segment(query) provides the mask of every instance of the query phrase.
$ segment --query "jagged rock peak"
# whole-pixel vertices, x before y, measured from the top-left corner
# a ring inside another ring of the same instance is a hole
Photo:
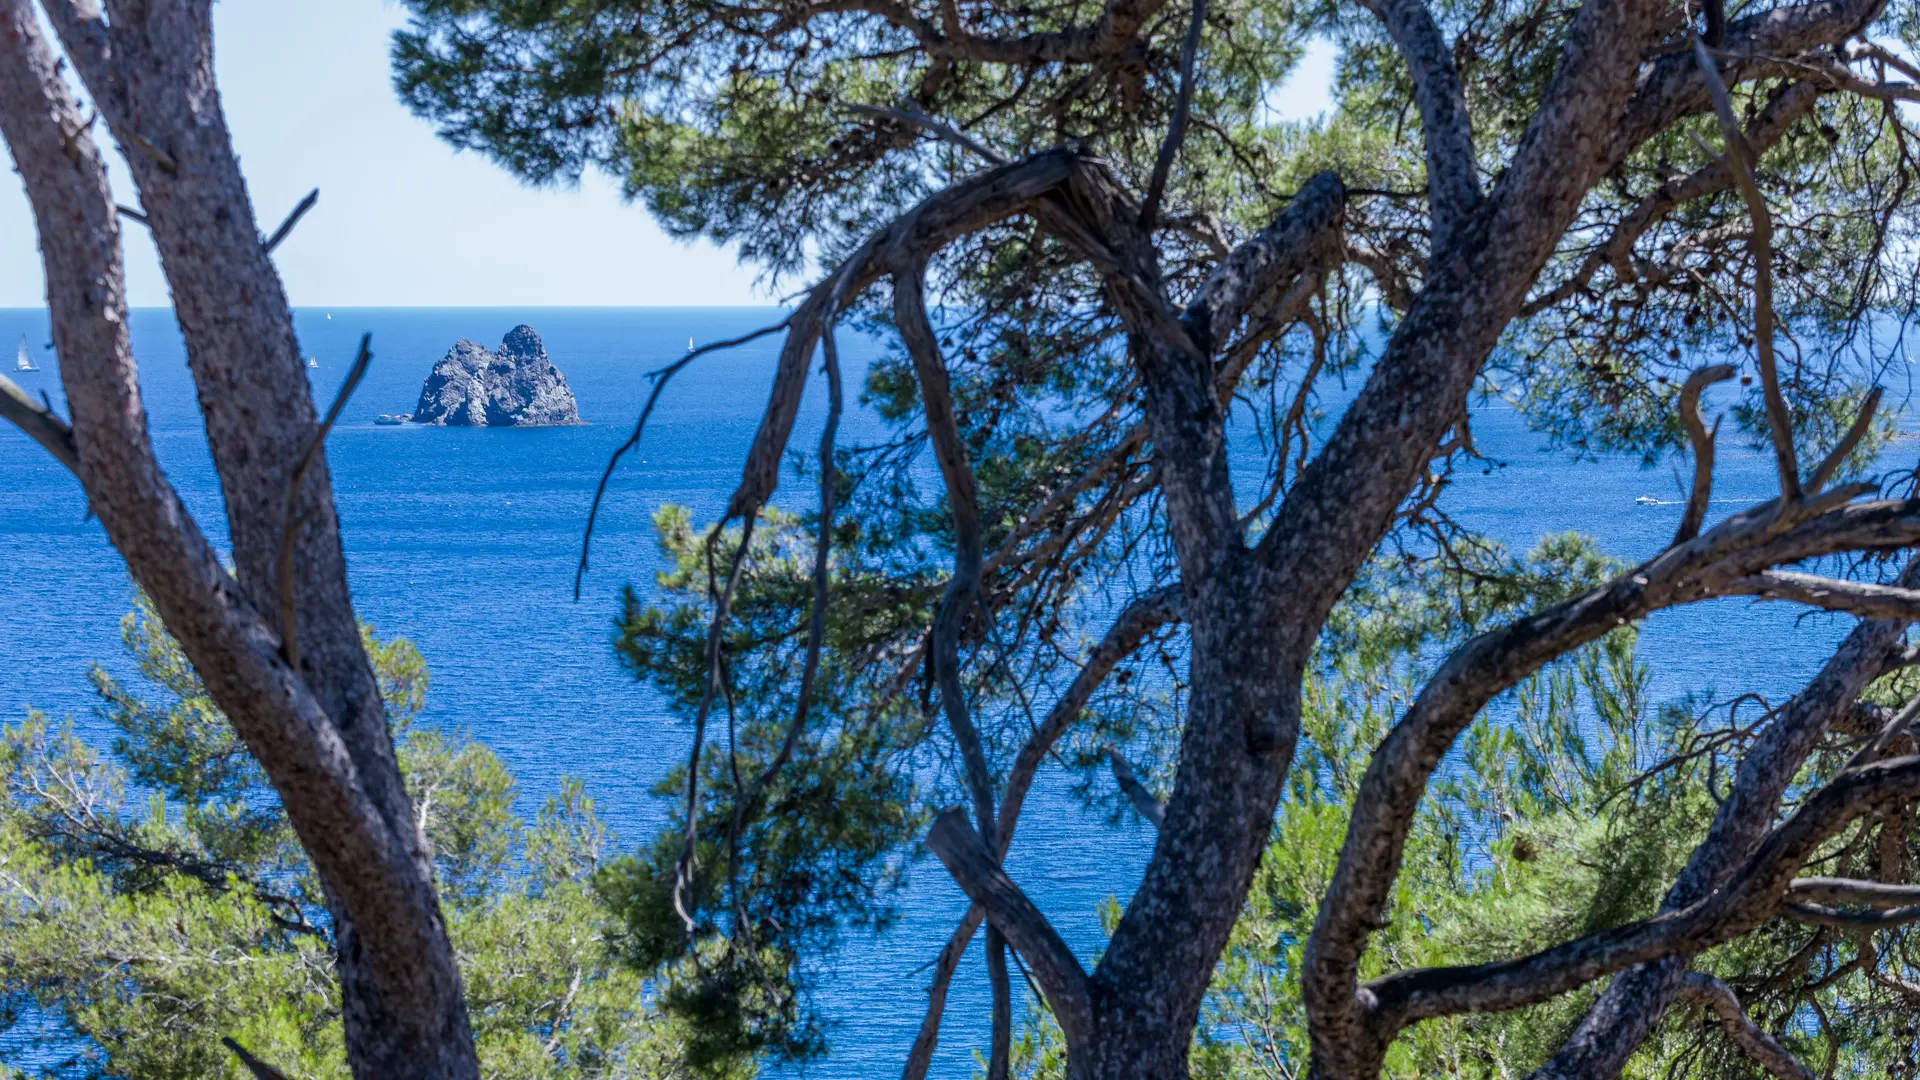
[[[416,423],[449,426],[541,426],[581,424],[575,399],[563,374],[552,364],[538,333],[523,323],[507,332],[497,353],[465,338],[455,343],[426,379],[412,419]]]

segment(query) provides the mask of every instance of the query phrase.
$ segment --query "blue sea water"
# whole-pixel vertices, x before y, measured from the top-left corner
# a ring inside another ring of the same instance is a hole
[[[662,502],[685,504],[706,521],[723,508],[762,410],[780,340],[775,336],[696,362],[666,392],[638,452],[620,467],[609,492],[580,601],[570,599],[580,532],[600,469],[628,432],[650,386],[646,374],[684,353],[686,342],[729,338],[779,318],[773,309],[302,309],[296,322],[318,399],[330,400],[364,331],[373,333],[374,364],[328,444],[357,610],[383,632],[413,638],[433,672],[427,720],[467,730],[499,751],[521,780],[524,802],[535,807],[568,775],[581,777],[616,832],[629,844],[650,838],[665,811],[647,791],[685,752],[690,727],[617,666],[610,645],[618,590],[629,582],[646,591],[659,564],[649,517]],[[72,718],[83,735],[100,736],[85,676],[94,661],[123,670],[117,627],[131,596],[125,572],[69,476],[20,432],[0,424],[0,718],[12,723],[32,707]],[[1474,410],[1479,448],[1504,466],[1459,476],[1443,505],[1465,524],[1522,549],[1545,534],[1578,529],[1624,558],[1644,558],[1669,537],[1679,514],[1673,477],[1627,459],[1577,462],[1528,431],[1512,411],[1496,404]],[[851,1080],[895,1073],[912,1041],[924,1007],[925,970],[966,905],[935,862],[913,869],[903,920],[883,936],[856,938],[830,962],[823,1002],[833,1026],[831,1054],[805,1068],[808,1075]],[[1849,621],[1775,605],[1720,601],[1654,616],[1641,640],[1660,697],[1707,689],[1786,695],[1817,666]],[[573,387],[588,426],[524,430],[376,427],[375,413],[410,411],[429,366],[459,337],[492,344],[518,322],[533,324]],[[1100,948],[1099,902],[1133,891],[1153,837],[1137,823],[1114,825],[1071,800],[1063,776],[1043,774],[1010,859],[1010,870],[1085,958]],[[157,453],[190,510],[218,544],[224,538],[220,504],[178,332],[167,310],[137,310],[131,321]],[[966,963],[957,979],[933,1073],[944,1080],[968,1076],[986,1031],[987,995],[979,963]],[[0,309],[0,357],[24,334],[45,371],[15,378],[61,402],[44,311]],[[1723,441],[1717,512],[1770,496],[1770,461]],[[841,342],[851,390],[879,345],[847,334]],[[792,445],[812,448],[824,413],[824,393],[812,390]],[[843,444],[879,435],[878,418],[856,408],[842,423]],[[1884,464],[1910,469],[1913,443],[1895,442]],[[802,505],[810,494],[787,476],[778,499]],[[1640,494],[1670,501],[1663,506],[1636,505]]]

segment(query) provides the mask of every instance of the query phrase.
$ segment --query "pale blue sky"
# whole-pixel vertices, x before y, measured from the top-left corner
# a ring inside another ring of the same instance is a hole
[[[577,188],[528,189],[476,154],[454,152],[399,104],[390,89],[387,55],[389,34],[405,20],[400,7],[385,0],[220,0],[215,4],[217,65],[225,107],[263,230],[270,230],[309,189],[320,187],[320,201],[275,255],[296,306],[531,305],[721,305],[767,303],[770,299],[731,253],[704,242],[680,243],[665,236],[639,206],[623,204],[612,181],[591,173]],[[45,302],[29,207],[15,177],[0,183],[0,307],[33,307]],[[1312,115],[1325,106],[1331,51],[1318,47],[1273,100],[1288,115]],[[136,306],[165,306],[166,288],[145,231],[130,224],[126,236],[130,300]],[[122,202],[136,201],[115,154],[111,155]]]

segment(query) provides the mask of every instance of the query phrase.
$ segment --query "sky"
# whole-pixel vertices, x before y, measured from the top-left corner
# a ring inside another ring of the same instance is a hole
[[[666,237],[640,205],[622,203],[617,186],[604,175],[590,174],[575,187],[528,188],[477,154],[455,152],[401,105],[391,91],[387,52],[391,32],[404,23],[404,11],[387,0],[219,0],[214,4],[216,65],[225,109],[263,232],[268,232],[311,188],[320,188],[319,202],[274,255],[294,306],[685,306],[765,304],[773,299],[731,252],[704,241],[685,242]],[[45,295],[30,211],[16,176],[0,182],[0,307],[42,307]],[[1281,115],[1310,116],[1326,108],[1332,50],[1315,45],[1292,79],[1268,98]],[[139,227],[124,227],[130,304],[164,307],[168,296],[151,243]],[[138,203],[117,154],[109,154],[120,202]]]

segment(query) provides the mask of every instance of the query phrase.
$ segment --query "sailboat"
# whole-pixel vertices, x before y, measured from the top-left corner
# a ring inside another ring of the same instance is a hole
[[[318,368],[317,358],[311,356],[308,360],[307,367],[311,369]]]
[[[687,347],[689,352],[693,352],[695,348],[694,339],[690,336]]]
[[[29,354],[27,342],[23,335],[18,345],[15,370],[24,372],[37,371],[41,369],[33,364]]]

